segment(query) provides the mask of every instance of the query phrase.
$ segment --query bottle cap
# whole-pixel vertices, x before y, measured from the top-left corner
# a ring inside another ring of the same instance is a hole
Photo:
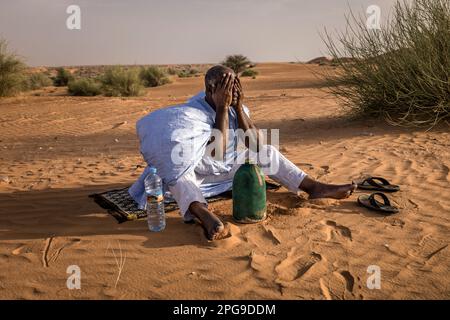
[[[150,166],[149,173],[156,174],[157,170],[155,167],[151,167]]]

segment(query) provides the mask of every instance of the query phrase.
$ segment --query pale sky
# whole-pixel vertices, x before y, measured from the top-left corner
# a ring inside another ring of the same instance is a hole
[[[345,15],[350,9],[363,15],[369,5],[378,5],[381,9],[381,19],[386,18],[395,0],[187,0],[0,0],[0,37],[8,41],[10,49],[22,56],[29,65],[39,66],[119,64],[217,63],[227,55],[238,53],[246,55],[254,62],[283,61],[305,61],[325,54],[326,50],[319,35],[323,28],[342,29],[345,25]],[[66,12],[67,7],[74,4],[81,8],[81,30],[69,30],[66,26],[66,21],[69,16]]]

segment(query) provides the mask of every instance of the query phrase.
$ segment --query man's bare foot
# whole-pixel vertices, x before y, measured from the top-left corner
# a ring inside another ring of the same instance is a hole
[[[189,211],[200,221],[203,228],[205,232],[205,236],[206,236],[208,240],[219,240],[225,238],[228,234],[229,230],[226,229],[220,219],[208,210],[206,206],[202,203],[198,202],[193,202],[189,207]]]
[[[316,181],[306,176],[300,185],[300,189],[308,193],[309,195],[309,199],[329,198],[336,199],[344,199],[349,197],[356,190],[357,186],[355,183],[349,184],[340,185],[326,184]]]
[[[347,198],[354,192],[356,188],[356,184],[334,185],[326,184],[322,184],[317,187],[314,191],[309,194],[309,199],[329,198],[336,199],[343,199]]]

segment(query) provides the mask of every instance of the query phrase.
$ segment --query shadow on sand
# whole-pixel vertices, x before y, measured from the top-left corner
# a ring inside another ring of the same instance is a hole
[[[153,234],[149,231],[145,220],[130,221],[120,224],[105,210],[98,206],[88,195],[116,188],[123,188],[130,184],[101,185],[76,188],[37,190],[0,194],[0,240],[20,240],[41,239],[51,237],[71,237],[113,235],[119,237],[124,235],[142,237],[144,246],[151,248],[173,247],[188,245],[207,247],[208,243],[204,237],[202,228],[197,224],[186,224],[180,216],[178,210],[168,213],[166,218],[167,228],[162,232]],[[335,202],[329,206],[327,202],[311,203],[288,192],[276,192],[268,191],[268,202],[275,204],[280,204],[288,209],[306,206],[315,209],[328,211],[343,214],[361,214],[369,218],[375,218],[380,216],[360,207],[356,203],[357,192],[350,201]],[[225,222],[232,222],[231,212],[214,212]]]
[[[115,235],[119,237],[123,235],[143,237],[143,242],[146,247],[168,247],[188,245],[205,245],[205,241],[202,237],[202,230],[200,226],[193,224],[185,224],[177,211],[168,213],[166,220],[167,226],[162,233],[150,233],[145,220],[131,221],[119,224],[116,219],[99,206],[88,195],[112,189],[125,187],[130,184],[116,185],[101,185],[77,188],[34,190],[24,192],[4,193],[0,194],[0,240],[22,240],[39,239],[51,237],[69,237]]]

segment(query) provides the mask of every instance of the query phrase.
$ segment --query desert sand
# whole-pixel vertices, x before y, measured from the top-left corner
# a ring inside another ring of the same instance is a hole
[[[256,79],[244,79],[243,84],[252,117],[260,128],[277,128],[281,130],[280,149],[286,156],[312,176],[324,182],[346,183],[368,175],[380,175],[401,186],[401,191],[388,196],[401,209],[399,214],[385,217],[358,206],[356,200],[361,190],[346,200],[307,200],[305,195],[289,194],[285,188],[268,192],[268,221],[253,225],[237,225],[231,219],[231,200],[210,204],[211,209],[231,225],[231,237],[215,242],[206,242],[200,226],[184,224],[177,211],[168,214],[166,231],[159,233],[149,233],[145,220],[119,223],[87,196],[92,193],[129,185],[140,175],[144,167],[135,133],[135,121],[154,109],[182,102],[202,89],[202,77],[177,79],[171,84],[147,90],[146,96],[132,98],[68,97],[65,88],[47,88],[0,101],[0,299],[418,299],[450,299],[450,250],[448,246],[450,231],[450,137],[448,127],[444,125],[430,130],[393,127],[379,120],[355,120],[346,116],[339,101],[322,90],[322,84],[312,73],[320,66],[282,63],[265,63],[255,67],[260,73]],[[69,290],[66,286],[69,265],[78,265],[81,271],[81,290]],[[369,289],[366,284],[370,274],[366,271],[370,265],[379,265],[381,272],[381,289]],[[120,274],[115,256],[123,260]]]

